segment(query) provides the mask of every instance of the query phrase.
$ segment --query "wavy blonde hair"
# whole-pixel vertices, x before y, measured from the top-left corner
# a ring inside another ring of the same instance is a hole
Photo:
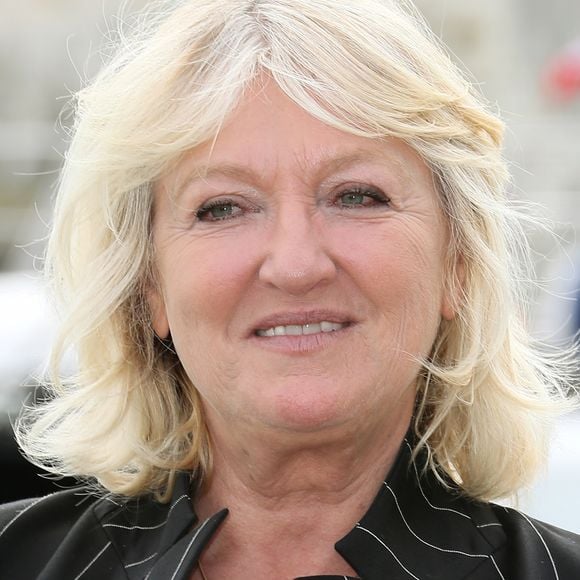
[[[123,36],[115,56],[76,100],[76,124],[62,173],[45,271],[63,308],[63,323],[52,355],[52,397],[22,420],[19,438],[29,457],[53,472],[94,478],[111,492],[130,496],[154,491],[160,498],[169,493],[176,470],[196,470],[203,478],[211,473],[211,448],[199,396],[172,349],[154,336],[146,296],[155,280],[151,231],[153,185],[184,153],[214,137],[253,80],[265,72],[290,98],[316,118],[347,132],[371,138],[396,137],[411,145],[431,168],[448,222],[450,242],[447,260],[447,282],[457,299],[455,320],[443,322],[431,356],[420,372],[415,424],[420,446],[427,446],[432,469],[452,475],[472,497],[486,499],[508,495],[529,481],[544,458],[551,419],[568,406],[562,356],[546,356],[525,330],[529,259],[521,216],[505,196],[508,175],[501,151],[503,124],[474,92],[409,3],[391,0],[187,0],[154,4],[147,16],[134,20],[132,34]],[[66,381],[58,378],[61,356],[72,346],[78,358],[78,375]]]

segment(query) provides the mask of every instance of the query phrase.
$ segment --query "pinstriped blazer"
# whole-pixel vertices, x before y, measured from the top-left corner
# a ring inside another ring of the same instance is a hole
[[[580,537],[532,519],[515,510],[470,500],[453,487],[447,488],[432,474],[421,470],[425,457],[421,455],[413,462],[409,443],[405,440],[397,459],[369,509],[346,536],[336,543],[335,548],[363,580],[580,580]],[[0,578],[10,580],[128,580],[186,580],[197,565],[199,555],[229,513],[226,508],[203,522],[198,521],[192,509],[190,490],[192,482],[187,474],[182,474],[178,480],[171,502],[163,505],[147,497],[122,502],[110,497],[98,497],[80,489],[60,492],[38,499],[7,504],[0,509]],[[305,576],[302,580],[342,578],[330,576]]]

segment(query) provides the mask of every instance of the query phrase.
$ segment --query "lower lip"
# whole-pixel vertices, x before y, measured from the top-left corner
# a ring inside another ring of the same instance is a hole
[[[322,350],[332,345],[346,336],[354,326],[351,324],[339,330],[328,332],[323,332],[307,335],[291,335],[267,337],[252,335],[251,340],[262,348],[286,354],[306,354]]]

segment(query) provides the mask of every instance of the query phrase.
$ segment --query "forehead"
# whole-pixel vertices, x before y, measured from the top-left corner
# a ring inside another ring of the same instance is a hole
[[[187,181],[194,179],[231,179],[273,181],[287,173],[307,181],[321,179],[330,174],[356,167],[372,166],[384,171],[385,175],[400,182],[432,183],[431,172],[417,153],[403,141],[395,138],[372,139],[344,131],[319,120],[295,103],[273,82],[266,82],[248,91],[238,105],[225,120],[221,129],[214,139],[189,151],[165,179],[170,178],[175,180],[171,189],[182,188]]]

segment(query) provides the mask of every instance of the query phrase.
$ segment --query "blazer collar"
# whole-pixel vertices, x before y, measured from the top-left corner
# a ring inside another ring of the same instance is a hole
[[[335,548],[363,580],[408,580],[414,578],[424,580],[435,577],[435,571],[446,570],[446,580],[457,580],[469,577],[476,570],[482,571],[482,578],[503,578],[492,555],[506,541],[503,530],[490,506],[469,499],[451,482],[443,477],[439,478],[426,468],[427,457],[424,451],[413,459],[410,439],[405,439],[393,466],[370,507],[348,534],[336,543]],[[189,474],[183,473],[178,476],[171,501],[165,505],[146,499],[134,500],[117,507],[101,502],[95,509],[96,515],[107,532],[122,561],[133,563],[125,567],[129,577],[142,578],[146,569],[148,580],[188,578],[204,548],[228,515],[226,508],[201,523],[193,511],[190,493],[192,482]]]
[[[411,443],[406,438],[394,464],[371,506],[349,534],[336,543],[336,549],[365,580],[431,578],[445,570],[447,580],[468,578],[478,567],[484,574],[481,578],[502,578],[492,554],[505,543],[505,534],[493,511],[488,505],[469,499],[446,477],[439,478],[427,469],[427,455],[423,451],[413,460]]]

